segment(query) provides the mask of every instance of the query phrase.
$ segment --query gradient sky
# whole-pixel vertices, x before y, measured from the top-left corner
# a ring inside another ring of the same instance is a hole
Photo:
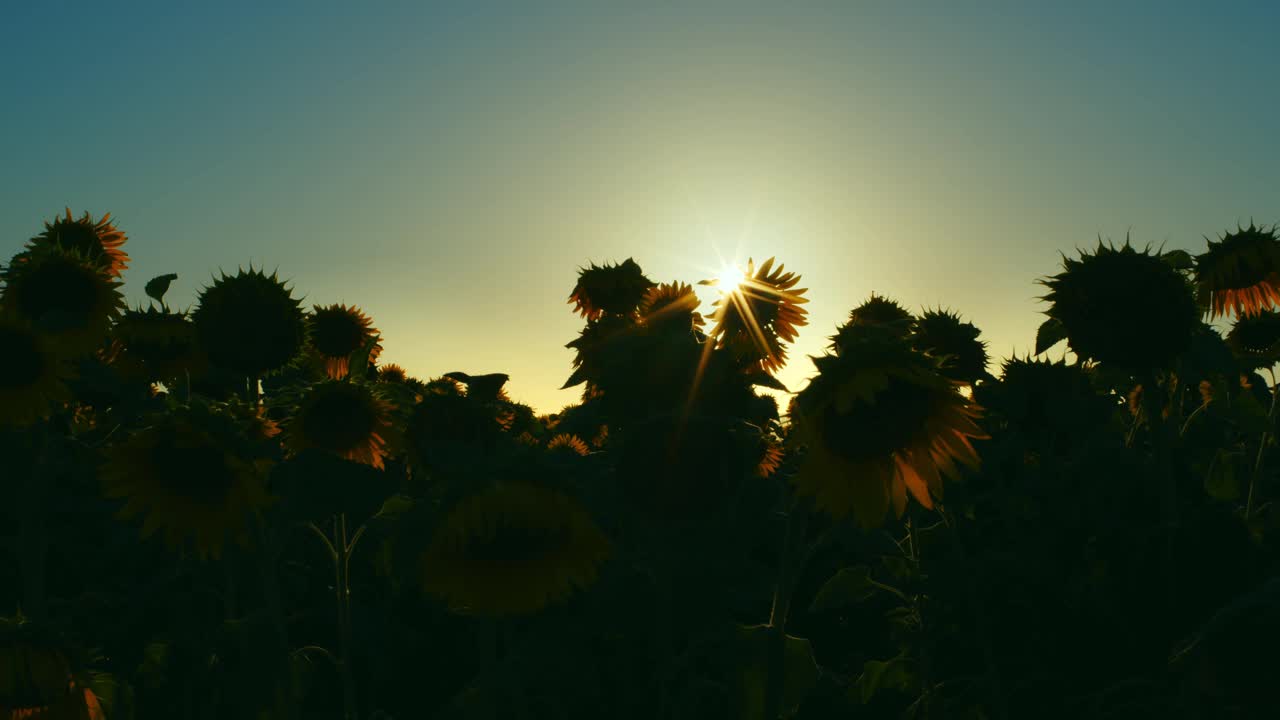
[[[568,343],[582,326],[566,302],[581,263],[634,257],[655,281],[702,279],[726,260],[774,256],[804,277],[812,318],[780,377],[796,390],[810,374],[810,361],[849,310],[875,290],[916,309],[945,304],[979,325],[995,359],[1028,349],[1042,316],[1035,279],[1058,269],[1058,252],[1094,244],[1098,235],[1195,251],[1239,220],[1280,221],[1280,3],[942,2],[679,3],[425,2],[79,3],[45,1],[7,4],[0,22],[0,254],[10,255],[61,208],[113,213],[129,236],[128,297],[138,303],[146,278],[169,271],[180,275],[166,299],[186,308],[214,271],[250,263],[280,270],[311,303],[354,302],[371,314],[384,336],[384,357],[425,378],[453,370],[510,373],[512,396],[549,412],[575,400],[577,392],[556,390],[571,371]]]

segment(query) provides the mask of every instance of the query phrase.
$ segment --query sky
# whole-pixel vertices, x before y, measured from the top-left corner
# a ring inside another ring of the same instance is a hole
[[[250,265],[279,270],[309,305],[343,302],[364,308],[383,334],[384,358],[425,379],[451,371],[509,373],[511,396],[547,413],[577,400],[577,392],[557,390],[571,372],[569,343],[583,324],[566,302],[581,265],[633,257],[653,280],[693,282],[716,275],[723,263],[775,256],[808,287],[810,319],[779,378],[798,391],[837,324],[874,291],[916,310],[943,305],[980,326],[994,361],[1030,350],[1043,308],[1036,279],[1057,272],[1061,253],[1095,245],[1100,237],[1195,251],[1239,222],[1280,222],[1280,3],[962,2],[466,2],[41,2],[6,4],[0,28],[0,255],[9,256],[61,210],[111,212],[130,239],[126,295],[136,305],[150,276],[176,272],[168,304],[188,308],[215,272]]]

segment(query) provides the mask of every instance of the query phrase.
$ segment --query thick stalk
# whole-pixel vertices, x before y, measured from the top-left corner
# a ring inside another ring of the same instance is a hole
[[[1164,400],[1153,372],[1143,376],[1142,413],[1148,425],[1157,491],[1159,496],[1161,521],[1165,529],[1164,573],[1166,586],[1164,594],[1167,627],[1173,628],[1178,605],[1176,576],[1177,572],[1175,547],[1178,522],[1178,478],[1174,472],[1170,457],[1171,447],[1167,437],[1167,427],[1163,417]]]
[[[337,616],[339,640],[340,667],[344,704],[344,720],[358,720],[358,710],[354,677],[352,666],[352,637],[350,603],[349,568],[349,555],[351,548],[348,542],[346,515],[340,512],[335,518],[333,539],[335,574],[335,589],[337,604]]]
[[[809,519],[809,508],[804,501],[797,499],[793,503],[787,518],[768,627],[766,684],[764,696],[764,720],[777,720],[782,710],[785,675],[785,632],[792,598],[801,568],[797,562],[802,556],[803,545]]]
[[[277,655],[280,663],[276,693],[276,715],[283,720],[293,720],[296,715],[294,696],[292,660],[292,651],[290,646],[279,578],[279,550],[273,534],[266,528],[259,526],[262,546],[260,568],[264,596],[267,612],[272,624]]]

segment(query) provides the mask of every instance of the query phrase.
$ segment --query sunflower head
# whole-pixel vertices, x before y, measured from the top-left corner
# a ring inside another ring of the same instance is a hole
[[[979,340],[980,331],[973,323],[963,322],[958,315],[942,309],[925,311],[916,322],[912,338],[916,349],[941,359],[940,370],[944,376],[970,384],[985,376],[988,359],[985,343]]]
[[[75,251],[53,246],[26,255],[22,260],[11,265],[4,272],[5,286],[0,301],[9,309],[24,317],[48,336],[59,349],[67,354],[86,354],[98,349],[104,340],[113,321],[122,311],[124,304],[119,288],[120,283]]]
[[[891,506],[899,517],[905,509],[908,495],[930,509],[942,492],[942,475],[958,477],[957,462],[976,468],[979,460],[970,440],[986,437],[976,422],[980,410],[957,391],[957,383],[940,374],[935,360],[912,348],[908,339],[883,336],[858,338],[856,348],[814,359],[819,373],[797,397],[793,417],[798,439],[808,449],[795,480],[799,493],[813,497],[817,507],[838,518],[851,513],[865,527],[878,526]]]
[[[199,360],[194,327],[184,313],[158,309],[153,306],[145,310],[139,309],[126,311],[115,325],[115,335],[120,340],[127,355],[142,363],[150,381],[172,380],[195,368]]]
[[[1042,298],[1051,304],[1045,314],[1063,324],[1071,350],[1082,358],[1096,360],[1128,371],[1142,371],[1163,368],[1188,348],[1200,321],[1195,299],[1184,277],[1157,254],[1135,250],[1127,241],[1120,249],[1100,243],[1095,253],[1082,252],[1079,259],[1064,258],[1064,271],[1041,281],[1050,291]]]
[[[463,395],[459,389],[455,395],[440,385],[441,391],[428,391],[410,411],[405,430],[405,438],[410,464],[415,472],[435,470],[471,462],[478,456],[486,456],[503,437],[503,429],[492,407]]]
[[[569,457],[584,457],[591,453],[587,444],[576,435],[566,434],[558,434],[551,439],[547,444],[547,451]]]
[[[103,720],[104,716],[98,698],[88,687],[86,674],[75,659],[76,655],[62,639],[47,629],[20,616],[12,618],[0,618],[0,716],[8,720],[22,718],[60,720]]]
[[[1246,315],[1240,314],[1227,336],[1227,343],[1236,357],[1251,368],[1269,367],[1280,361],[1280,312],[1272,310],[1263,310]]]
[[[383,467],[387,449],[387,438],[390,428],[391,405],[377,395],[373,386],[366,383],[330,380],[317,383],[308,389],[288,425],[286,445],[295,453],[312,448],[379,469]]]
[[[255,432],[225,407],[195,404],[176,408],[155,418],[154,422],[108,450],[100,474],[107,496],[125,500],[122,517],[143,516],[143,535],[161,531],[167,543],[176,549],[192,543],[200,557],[218,557],[228,539],[246,542],[251,518],[269,503],[262,481],[265,460],[252,454],[252,444],[247,441]]]
[[[774,258],[770,258],[757,268],[750,259],[742,281],[737,287],[722,289],[722,295],[714,303],[716,323],[710,334],[717,339],[717,347],[727,348],[746,364],[756,364],[767,372],[775,372],[785,364],[786,354],[782,343],[792,343],[798,335],[799,328],[807,324],[807,310],[801,306],[809,301],[803,295],[808,289],[796,287],[800,280],[799,274],[784,271],[783,264],[774,265]]]
[[[269,277],[260,270],[251,269],[229,276],[224,273],[199,294],[197,307],[191,315],[198,339],[213,364],[246,377],[257,377],[284,366],[298,353],[305,336],[305,323],[299,300],[294,298],[290,289],[274,273]]]
[[[655,285],[643,272],[641,268],[631,257],[619,264],[590,265],[579,272],[578,282],[568,300],[585,319],[594,320],[606,315],[629,316],[635,313],[647,291]]]
[[[401,384],[408,383],[409,377],[404,368],[394,363],[389,363],[378,366],[378,380],[384,382]]]
[[[916,321],[913,315],[894,300],[873,293],[865,302],[852,310],[846,323],[837,328],[837,334],[831,337],[830,349],[838,353],[857,338],[869,334],[884,334],[896,337],[906,337],[912,330]]]
[[[647,326],[657,329],[668,329],[687,332],[701,329],[705,323],[705,318],[696,310],[700,302],[692,287],[688,284],[676,282],[660,284],[647,290],[639,308],[640,319]]]
[[[16,262],[21,263],[29,256],[50,248],[58,248],[76,253],[97,268],[114,278],[119,278],[128,265],[129,257],[122,248],[127,238],[111,221],[110,212],[95,222],[87,211],[79,218],[74,218],[68,207],[64,216],[57,217],[51,222],[46,221],[44,231],[30,240]]]
[[[563,600],[593,584],[610,550],[610,544],[587,512],[576,502],[559,492],[526,483],[507,483],[459,501],[437,530],[421,561],[424,588],[458,613],[494,617],[528,615]]]
[[[1251,223],[1248,228],[1238,227],[1236,231],[1226,233],[1217,241],[1207,239],[1208,249],[1195,259],[1195,279],[1201,293],[1208,301],[1210,317],[1214,318],[1231,313],[1241,316],[1254,314],[1280,303],[1280,250],[1280,240],[1275,227],[1259,227]]]
[[[381,346],[378,342],[378,330],[372,326],[370,318],[357,308],[339,304],[325,306],[316,306],[307,323],[309,343],[322,359],[327,375],[333,379],[341,379],[347,375],[351,356],[371,344],[368,361],[373,363],[381,352]]]
[[[72,368],[64,362],[44,335],[36,331],[26,319],[14,313],[0,310],[0,347],[5,348],[0,354],[0,426],[23,426],[47,416],[56,405],[71,401],[71,394],[65,382]]]

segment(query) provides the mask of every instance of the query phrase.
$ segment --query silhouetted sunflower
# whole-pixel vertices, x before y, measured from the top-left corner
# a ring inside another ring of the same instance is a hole
[[[50,634],[34,628],[32,624],[20,617],[0,619],[0,720],[101,720],[105,717],[97,697],[87,686],[87,678],[75,668],[64,645]]]
[[[1078,365],[1030,357],[1022,358],[1015,357],[1003,361],[1001,379],[978,390],[977,397],[988,410],[991,421],[1000,421],[1010,431],[1028,434],[1041,434],[1066,445],[1094,431],[1106,421],[1115,404],[1095,389],[1086,371]]]
[[[700,302],[691,285],[677,282],[660,284],[647,290],[639,308],[640,319],[647,325],[654,328],[671,328],[684,331],[699,329],[705,324],[705,318],[696,310]]]
[[[486,616],[524,615],[536,612],[594,583],[600,567],[610,553],[610,543],[586,511],[570,498],[553,490],[522,483],[504,484],[459,502],[442,523],[422,558],[424,589],[446,602],[456,612]]]
[[[1127,241],[1120,249],[1100,243],[1095,253],[1082,252],[1079,260],[1064,258],[1064,272],[1040,281],[1050,292],[1041,298],[1052,304],[1045,314],[1059,321],[1065,329],[1071,350],[1082,358],[1097,360],[1129,371],[1143,371],[1164,367],[1187,349],[1200,322],[1200,313],[1185,278],[1157,254],[1136,251]]]
[[[775,372],[785,364],[786,356],[783,344],[793,342],[798,334],[798,328],[807,324],[807,312],[801,305],[809,301],[803,295],[808,289],[795,289],[801,277],[794,273],[785,273],[783,264],[773,268],[774,258],[770,258],[757,269],[750,259],[743,280],[736,288],[725,289],[714,304],[716,324],[710,334],[718,340],[718,346],[730,349],[736,356],[759,364],[766,372]]]
[[[1280,240],[1274,227],[1258,227],[1251,223],[1249,227],[1226,233],[1219,241],[1207,240],[1209,248],[1195,259],[1195,277],[1201,293],[1207,295],[1211,319],[1232,312],[1241,316],[1250,315],[1275,306],[1280,300]]]
[[[400,366],[396,364],[391,363],[378,366],[378,380],[391,383],[406,383],[409,377],[406,371]]]
[[[199,294],[197,307],[191,315],[198,339],[214,365],[253,378],[283,367],[298,353],[305,336],[305,323],[299,300],[292,297],[291,290],[274,274],[266,276],[261,270],[241,270],[234,276],[223,275]]]
[[[1280,361],[1280,313],[1273,310],[1263,310],[1246,315],[1241,313],[1227,335],[1227,343],[1237,358],[1249,364],[1251,368],[1269,367]]]
[[[986,437],[975,421],[980,410],[958,393],[956,383],[942,376],[931,359],[910,348],[905,339],[893,341],[882,337],[858,342],[840,355],[828,355],[814,360],[820,374],[797,396],[795,430],[807,453],[795,481],[799,492],[813,497],[817,507],[840,519],[852,511],[861,526],[878,526],[891,506],[899,517],[905,509],[908,493],[928,509],[942,493],[942,475],[957,477],[956,461],[976,468],[980,461],[969,440]]]
[[[785,453],[782,447],[771,442],[766,442],[759,462],[755,471],[756,476],[762,478],[768,478],[773,476],[781,466]]]
[[[110,222],[111,216],[109,212],[95,222],[87,211],[79,219],[74,219],[68,207],[64,217],[56,217],[52,223],[45,221],[45,231],[29,240],[24,252],[15,259],[15,263],[24,262],[29,256],[54,247],[76,253],[111,277],[119,278],[128,265],[129,257],[122,247],[127,237]]]
[[[925,311],[916,322],[912,338],[916,349],[939,358],[941,362],[940,371],[944,376],[970,384],[985,376],[988,359],[986,344],[978,339],[981,331],[971,323],[961,321],[959,315],[939,309]]]
[[[144,516],[143,536],[162,530],[166,544],[179,549],[189,540],[201,557],[218,557],[227,539],[243,542],[247,537],[249,519],[269,503],[261,481],[265,462],[237,453],[251,430],[230,414],[199,405],[176,408],[108,451],[100,474],[108,497],[126,499],[122,517]]]
[[[387,452],[387,437],[391,427],[390,418],[391,406],[375,393],[372,386],[362,383],[330,380],[316,384],[307,391],[287,428],[287,444],[295,453],[310,448],[331,453],[348,460],[380,469],[384,466],[383,460]]]
[[[47,417],[55,404],[71,401],[70,391],[63,381],[71,368],[61,360],[46,338],[32,328],[29,322],[13,313],[0,311],[0,367],[0,426],[13,425],[26,425],[38,419]]]
[[[126,311],[115,326],[115,333],[123,345],[126,353],[142,363],[152,381],[165,381],[182,376],[199,362],[199,353],[196,346],[195,328],[184,313],[168,311],[150,307],[146,310],[139,309]]]
[[[559,452],[585,457],[590,453],[590,449],[584,441],[575,435],[565,434],[559,434],[554,437],[548,442],[547,447],[548,451]]]
[[[351,356],[369,343],[374,342],[368,358],[370,364],[376,360],[382,348],[377,342],[379,334],[377,329],[373,327],[370,318],[357,308],[339,304],[327,306],[317,306],[308,318],[309,342],[322,359],[326,373],[331,379],[341,379],[347,375]]]
[[[59,351],[68,354],[85,354],[97,349],[105,338],[113,320],[124,308],[118,282],[73,251],[50,247],[27,255],[22,262],[9,266],[3,275],[6,284],[0,300],[6,307],[24,317],[46,335]]]
[[[575,306],[575,310],[588,320],[595,320],[604,315],[629,316],[636,312],[647,291],[655,285],[631,257],[619,264],[606,263],[602,266],[591,264],[586,268],[580,270],[578,281],[568,301]]]

